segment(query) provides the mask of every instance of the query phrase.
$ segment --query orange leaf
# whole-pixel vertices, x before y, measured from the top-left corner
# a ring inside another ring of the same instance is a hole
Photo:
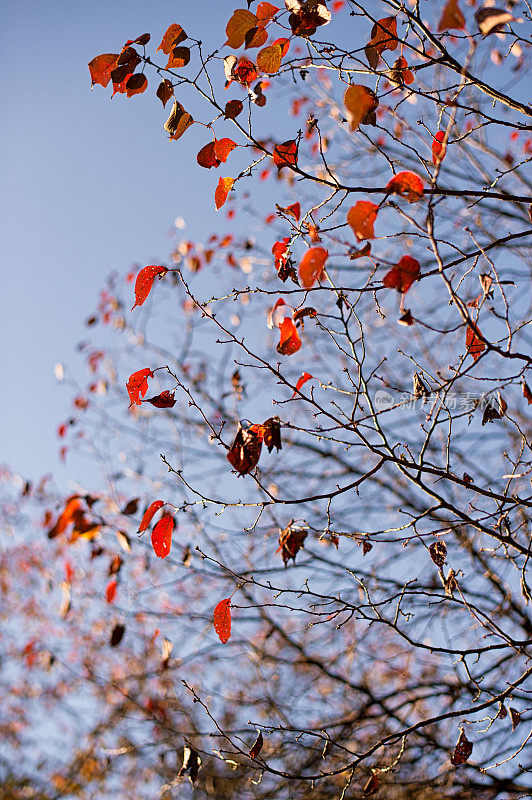
[[[190,60],[191,52],[189,48],[185,46],[175,46],[169,55],[168,61],[166,65],[166,69],[175,68],[181,68],[187,65]]]
[[[109,582],[106,588],[105,594],[107,603],[111,604],[115,600],[117,589],[117,580],[115,579]]]
[[[229,177],[223,178],[221,177],[218,182],[215,192],[215,204],[217,211],[225,204],[228,194],[232,187],[234,183],[234,179]]]
[[[301,341],[295,324],[289,317],[285,317],[279,326],[280,332],[280,340],[276,351],[283,355],[292,355],[300,349],[301,345]]]
[[[358,201],[349,211],[347,217],[347,221],[355,234],[358,241],[375,238],[374,229],[374,225],[379,208],[377,205],[369,201]]]
[[[235,49],[240,48],[244,43],[248,31],[257,26],[257,17],[250,11],[243,9],[236,9],[233,13],[227,24],[226,29],[227,40],[225,45]]]
[[[280,9],[277,7],[267,2],[260,2],[257,8],[256,13],[257,20],[262,22],[263,24],[267,21],[271,20]]]
[[[92,85],[99,84],[106,87],[111,79],[111,73],[114,68],[119,57],[119,54],[111,53],[102,54],[92,59],[88,65],[92,81]]]
[[[344,95],[344,104],[351,131],[357,130],[360,124],[375,124],[375,111],[379,104],[378,99],[373,91],[366,86],[353,84],[349,86]]]
[[[304,372],[298,380],[296,384],[296,389],[293,393],[292,397],[290,399],[294,398],[305,383],[310,379],[314,379],[312,375],[308,372]]]
[[[229,640],[231,633],[231,612],[230,608],[231,598],[226,598],[219,602],[214,609],[213,622],[215,630],[221,642],[224,644]]]
[[[412,84],[415,80],[414,75],[410,69],[408,69],[408,64],[406,60],[402,55],[394,63],[390,77],[391,81],[401,86]]]
[[[197,155],[197,163],[201,166],[208,169],[219,166],[221,162],[215,155],[215,146],[216,142],[212,141],[200,149]]]
[[[126,92],[128,98],[134,95],[142,93],[145,91],[148,85],[148,81],[145,75],[140,73],[131,75],[131,76],[126,83]]]
[[[167,273],[167,269],[163,266],[150,265],[140,270],[137,276],[135,284],[135,302],[132,310],[137,306],[141,306],[145,301],[149,294],[152,288],[154,279],[158,275],[162,277]]]
[[[146,394],[148,387],[148,378],[153,377],[154,373],[148,368],[143,368],[130,376],[126,386],[131,403],[130,404],[141,405],[141,398]]]
[[[164,506],[164,501],[160,500],[156,500],[151,503],[145,511],[138,530],[138,534],[144,532],[148,527],[157,511]]]
[[[286,38],[278,38],[271,44],[281,46],[281,57],[283,58],[287,53],[289,49],[290,45],[290,40]]]
[[[441,32],[452,29],[457,30],[461,30],[465,29],[465,19],[458,5],[458,0],[448,0],[443,10],[438,26],[438,32]]]
[[[164,54],[168,55],[175,46],[179,44],[187,38],[188,38],[185,32],[181,26],[175,23],[170,25],[165,33],[161,42],[156,52],[162,50]]]
[[[169,514],[165,514],[156,524],[153,529],[151,537],[151,542],[156,556],[160,558],[165,558],[170,553],[172,541],[172,532],[174,528],[174,518]]]
[[[480,357],[486,346],[485,342],[479,336],[480,332],[477,326],[473,323],[469,323],[466,332],[466,353],[472,356],[475,361]]]
[[[214,154],[217,159],[221,162],[225,163],[229,155],[237,146],[237,144],[229,138],[224,138],[215,141],[214,146]]]
[[[320,246],[307,250],[300,262],[298,271],[302,284],[305,288],[311,288],[317,280],[321,279],[325,262],[328,257],[328,251]]]
[[[299,221],[301,212],[300,204],[301,203],[297,202],[287,207],[276,206],[278,211],[283,212],[287,215],[290,215],[294,217],[296,221]]]
[[[382,283],[388,288],[394,288],[401,293],[405,294],[416,280],[419,278],[420,270],[419,262],[415,259],[405,254],[400,260],[385,276]]]
[[[294,167],[297,165],[298,149],[297,144],[295,140],[289,140],[276,146],[273,151],[273,163],[277,166],[279,171],[286,166]]]
[[[259,51],[257,55],[257,65],[260,71],[269,74],[273,74],[280,70],[283,48],[280,44],[273,44]]]
[[[435,135],[433,140],[432,147],[432,156],[434,165],[442,161],[445,156],[446,150],[446,145],[443,145],[442,143],[445,137],[445,131],[438,131]]]
[[[368,62],[372,69],[376,69],[380,59],[381,54],[386,50],[394,51],[398,45],[396,17],[388,17],[379,20],[373,25],[371,33],[371,38],[365,48],[365,52]]]
[[[398,194],[407,198],[409,203],[417,201],[423,196],[424,184],[420,177],[411,172],[405,171],[397,174],[389,181],[386,187],[386,194]]]

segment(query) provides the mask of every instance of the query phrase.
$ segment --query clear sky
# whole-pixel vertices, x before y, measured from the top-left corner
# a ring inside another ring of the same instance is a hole
[[[168,113],[154,98],[155,84],[144,94],[129,100],[97,85],[91,93],[87,61],[103,52],[119,52],[126,39],[148,32],[158,41],[170,23],[176,22],[215,47],[235,4],[225,0],[168,1],[96,0],[89,2],[7,0],[1,12],[0,33],[3,58],[0,92],[2,114],[0,248],[2,283],[0,292],[1,368],[0,460],[32,479],[51,470],[63,484],[71,472],[58,461],[57,425],[70,414],[71,393],[54,379],[55,362],[67,363],[80,378],[84,367],[74,345],[88,333],[83,323],[92,311],[106,275],[113,269],[123,272],[134,263],[165,263],[170,246],[168,232],[177,216],[185,217],[191,238],[199,238],[219,225],[211,201],[216,178],[195,164],[198,137],[185,137],[179,142],[169,142],[162,128]]]

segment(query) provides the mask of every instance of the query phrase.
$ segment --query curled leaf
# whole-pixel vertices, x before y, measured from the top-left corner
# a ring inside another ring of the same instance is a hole
[[[433,140],[432,147],[432,154],[433,164],[436,165],[444,159],[446,151],[446,146],[443,142],[445,138],[445,131],[438,131],[435,135]]]
[[[419,278],[420,270],[419,262],[415,259],[405,254],[399,261],[396,266],[387,273],[383,279],[383,284],[388,288],[394,288],[401,293],[405,294],[416,280]]]
[[[164,126],[164,130],[168,132],[171,140],[176,140],[180,138],[190,125],[192,125],[194,121],[192,117],[177,100],[175,100],[169,116]]]
[[[497,33],[503,30],[504,26],[509,22],[515,19],[510,13],[503,9],[499,9],[490,7],[483,7],[476,12],[475,18],[480,31],[484,37],[493,33]]]
[[[296,384],[296,388],[292,395],[290,399],[294,399],[303,386],[308,380],[313,379],[313,377],[309,372],[304,372],[298,380]]]
[[[301,341],[296,327],[292,319],[285,317],[279,327],[280,329],[280,340],[277,346],[277,352],[283,355],[291,355],[297,352],[301,346]]]
[[[252,759],[256,759],[260,752],[263,746],[263,735],[261,731],[259,731],[255,741],[252,746],[249,752],[249,757]]]
[[[458,766],[464,764],[469,758],[473,749],[473,745],[467,738],[463,729],[463,727],[460,732],[460,736],[454,749],[450,760],[453,765]]]
[[[296,556],[300,549],[304,546],[304,542],[307,536],[307,531],[297,528],[292,528],[293,521],[284,529],[279,531],[279,549],[275,552],[280,552],[285,566],[291,558],[295,562]]]
[[[371,68],[376,70],[382,53],[387,50],[393,51],[398,47],[397,26],[396,17],[388,17],[378,20],[373,26],[371,32],[371,38],[365,48],[366,57]]]
[[[156,500],[151,503],[145,511],[140,524],[138,531],[140,533],[144,532],[148,527],[157,511],[164,506],[164,501],[160,500]]]
[[[160,394],[151,398],[145,400],[144,402],[148,402],[152,404],[155,408],[170,408],[174,406],[176,402],[175,398],[174,393],[166,390]]]
[[[266,420],[262,425],[263,442],[267,448],[270,454],[275,446],[278,452],[282,449],[281,436],[281,428],[279,416],[275,416]]]
[[[249,473],[258,463],[262,449],[263,433],[261,426],[257,425],[249,425],[246,429],[239,423],[238,429],[232,444],[227,454],[227,458],[235,470],[241,475]]]
[[[473,323],[469,323],[466,332],[466,353],[472,356],[475,361],[479,358],[485,349],[486,345],[484,341],[482,340],[480,332],[477,326]]]

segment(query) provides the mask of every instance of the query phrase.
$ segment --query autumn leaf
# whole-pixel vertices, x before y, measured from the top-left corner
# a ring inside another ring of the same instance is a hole
[[[463,729],[463,727],[460,732],[460,736],[454,749],[450,760],[453,765],[458,766],[464,764],[469,758],[473,749],[473,745],[467,738]]]
[[[432,543],[429,547],[429,553],[432,560],[440,569],[442,568],[447,556],[447,548],[445,542],[440,540]]]
[[[224,163],[226,162],[229,155],[237,146],[237,144],[229,138],[223,138],[219,140],[215,140],[214,145],[214,152],[215,158]]]
[[[286,7],[291,12],[288,21],[292,31],[293,35],[304,37],[306,38],[312,36],[320,26],[327,24],[331,21],[331,14],[326,5],[318,0],[285,0]]]
[[[360,124],[375,124],[375,111],[379,104],[378,99],[373,91],[364,85],[353,84],[348,87],[344,95],[344,104],[351,131],[356,131]]]
[[[308,372],[304,372],[298,380],[296,384],[296,388],[292,395],[290,399],[294,399],[305,383],[309,380],[314,379],[312,375]]]
[[[226,644],[229,639],[231,634],[231,609],[230,611],[231,598],[227,598],[220,601],[216,606],[214,610],[213,623],[215,630],[222,644]]]
[[[148,85],[148,81],[145,75],[140,73],[131,75],[131,76],[126,83],[126,92],[128,98],[134,95],[142,93],[145,91]]]
[[[224,115],[225,119],[234,119],[241,113],[243,109],[243,104],[241,100],[235,99],[226,103],[224,111]]]
[[[448,0],[443,10],[438,26],[438,32],[442,32],[448,30],[465,30],[465,19],[462,12],[459,7],[458,0]]]
[[[376,793],[380,786],[380,780],[378,774],[374,771],[364,786],[362,792],[362,796],[363,798],[371,796]]]
[[[226,27],[226,31],[227,40],[224,45],[238,50],[244,43],[247,32],[257,26],[257,17],[250,11],[243,9],[236,9],[229,20]]]
[[[475,16],[480,32],[485,37],[493,33],[497,33],[502,31],[507,23],[515,19],[510,13],[504,10],[490,7],[483,7],[476,12]]]
[[[112,630],[110,639],[109,643],[111,647],[117,647],[122,640],[125,633],[125,625],[117,623]]]
[[[149,43],[151,37],[149,33],[145,33],[133,40],[129,40],[125,43],[125,47],[126,47],[132,44],[139,44],[143,46]]]
[[[170,25],[163,37],[161,43],[157,49],[157,51],[162,50],[164,54],[168,55],[172,50],[176,46],[186,39],[188,38],[186,33],[180,25],[175,23]]]
[[[146,394],[148,387],[148,378],[152,378],[154,374],[150,368],[144,368],[130,375],[126,388],[132,405],[141,405],[141,399]]]
[[[259,731],[255,741],[249,751],[249,757],[252,759],[256,759],[260,752],[263,746],[263,735],[261,731]]]
[[[113,53],[109,53],[105,54],[102,54],[92,59],[88,65],[91,77],[92,85],[99,84],[105,88],[111,79],[111,73],[114,68],[119,57],[119,54]]]
[[[403,56],[400,56],[394,63],[389,77],[391,82],[401,87],[412,84],[415,80],[413,72],[408,68],[408,64],[406,60]]]
[[[279,326],[280,332],[280,340],[277,346],[277,352],[283,355],[291,355],[297,352],[301,346],[301,340],[294,322],[289,317],[285,317]]]
[[[159,85],[157,89],[156,96],[160,99],[162,103],[164,108],[169,99],[173,96],[173,86],[170,80],[164,79]]]
[[[158,276],[163,277],[168,271],[165,266],[155,265],[150,265],[140,270],[136,278],[135,287],[135,302],[132,309],[143,304],[147,298],[152,288],[155,277]]]
[[[215,141],[211,141],[200,149],[197,155],[197,163],[201,166],[207,169],[219,166],[221,162],[215,155]]]
[[[445,131],[438,131],[435,135],[433,140],[432,147],[432,154],[433,164],[436,165],[442,161],[445,156],[446,152],[446,146],[443,142],[445,137]]]
[[[523,396],[527,401],[528,405],[532,404],[532,392],[530,388],[527,383],[523,380],[522,385],[522,390]]]
[[[271,20],[280,9],[272,4],[268,2],[260,2],[257,8],[256,12],[256,16],[259,24],[264,25]]]
[[[235,56],[229,56],[224,59],[224,71],[227,79],[226,88],[233,80],[248,88],[258,77],[258,72],[256,66],[249,59],[242,57],[237,60]]]
[[[373,26],[371,32],[371,38],[365,48],[366,57],[371,68],[376,70],[382,53],[387,50],[394,51],[398,45],[396,17],[388,17],[378,20]]]
[[[148,402],[152,404],[155,408],[170,408],[174,406],[176,402],[173,392],[166,390],[160,394],[151,398],[145,400],[144,402]]]
[[[418,261],[410,256],[406,255],[399,260],[396,266],[389,270],[383,279],[383,284],[388,288],[395,288],[399,292],[405,294],[416,280],[419,278],[420,270],[420,265]]]
[[[486,345],[484,341],[480,338],[481,334],[477,326],[473,323],[468,323],[466,334],[466,353],[472,356],[475,361],[479,358],[485,349]]]
[[[180,138],[190,125],[192,125],[194,121],[192,117],[177,100],[175,100],[169,116],[164,126],[164,130],[168,132],[171,140],[176,140]]]
[[[283,52],[283,46],[279,44],[273,44],[259,51],[257,55],[257,65],[260,71],[269,74],[274,74],[280,69]]]
[[[81,513],[83,505],[79,495],[71,495],[66,501],[64,509],[58,518],[54,526],[49,530],[47,535],[49,539],[52,539],[64,532],[68,526],[68,525],[72,523],[77,515]]]
[[[355,234],[358,241],[375,238],[374,229],[374,223],[376,219],[379,208],[377,205],[369,201],[358,201],[355,205],[351,207],[347,215],[347,221]]]
[[[277,210],[287,215],[293,216],[296,221],[299,221],[301,212],[300,204],[301,203],[297,202],[286,207],[276,206]]]
[[[148,528],[153,518],[157,511],[165,505],[164,501],[160,500],[156,500],[151,503],[145,511],[140,524],[138,531],[138,533],[142,533]]]
[[[295,563],[296,556],[300,549],[304,546],[304,542],[307,536],[307,531],[296,528],[292,528],[293,521],[284,529],[279,531],[279,546],[276,552],[280,552],[285,566],[291,558]]]
[[[110,604],[114,602],[116,596],[117,588],[117,580],[113,578],[107,585],[105,594],[106,598],[106,602]]]
[[[232,188],[234,183],[234,179],[229,177],[223,178],[221,177],[218,182],[215,192],[215,204],[216,210],[219,210],[225,203],[229,192]]]
[[[315,247],[308,250],[300,261],[298,271],[301,282],[304,288],[310,288],[314,285],[316,281],[321,279],[323,272],[325,263],[328,257],[328,251],[321,247]]]
[[[409,203],[417,201],[423,196],[424,188],[423,182],[419,176],[411,172],[405,171],[399,173],[392,178],[386,186],[386,194],[398,194],[406,198]]]
[[[279,171],[286,166],[294,167],[297,165],[298,151],[298,147],[295,140],[289,140],[274,147],[273,154],[273,163],[277,166]]]
[[[227,454],[227,458],[235,470],[241,475],[249,473],[257,464],[261,453],[263,437],[263,431],[260,425],[251,425],[247,428],[243,428],[239,422],[238,429],[232,444]]]
[[[172,532],[174,528],[174,519],[172,515],[168,514],[164,514],[154,527],[151,536],[151,542],[156,556],[160,558],[165,558],[170,553],[172,542]]]
[[[267,448],[270,454],[275,447],[278,452],[282,449],[280,420],[278,416],[275,416],[268,419],[262,424],[261,428],[264,444]]]

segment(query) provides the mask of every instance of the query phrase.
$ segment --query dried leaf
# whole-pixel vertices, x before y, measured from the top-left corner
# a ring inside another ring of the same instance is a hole
[[[473,745],[467,738],[463,729],[461,729],[458,741],[454,749],[450,760],[453,765],[458,766],[464,764],[469,758],[473,749]]]
[[[152,288],[155,277],[159,276],[162,277],[168,273],[166,267],[158,265],[150,265],[140,270],[136,278],[135,287],[135,302],[132,309],[143,304],[147,298]]]
[[[190,782],[194,785],[197,778],[202,761],[197,751],[189,745],[185,745],[183,753],[183,763],[178,773],[178,777],[183,777],[188,772]]]
[[[371,38],[365,48],[366,57],[371,68],[376,70],[382,53],[387,50],[394,51],[398,45],[396,17],[388,17],[378,20],[373,26],[371,32]]]
[[[172,515],[168,514],[164,514],[154,527],[151,536],[151,542],[156,556],[160,558],[165,558],[170,553],[172,541],[172,534],[174,527],[174,519]]]
[[[429,547],[429,553],[432,560],[439,568],[442,568],[445,562],[447,553],[447,548],[445,542],[441,540],[432,543]]]
[[[379,788],[380,784],[380,780],[377,773],[373,772],[371,776],[363,787],[362,796],[367,797],[372,795],[376,793]]]
[[[231,634],[231,609],[230,611],[231,598],[226,598],[219,602],[214,609],[213,622],[215,630],[222,644],[226,644],[229,639]]]
[[[458,5],[458,0],[448,0],[443,10],[438,26],[438,32],[442,32],[448,30],[465,30],[465,19]]]
[[[174,102],[171,112],[164,126],[164,130],[168,132],[171,140],[176,140],[180,138],[190,125],[192,125],[194,121],[192,117],[176,99]]]
[[[123,509],[121,513],[124,515],[132,515],[136,513],[138,508],[138,504],[139,498],[135,498],[130,500]]]
[[[263,441],[268,450],[270,454],[275,446],[278,452],[282,449],[280,420],[278,416],[267,419],[262,425]]]
[[[379,104],[378,98],[372,90],[363,85],[354,84],[349,86],[344,95],[344,104],[351,131],[356,131],[360,124],[375,124],[375,112]]]
[[[417,399],[422,398],[427,398],[431,393],[423,381],[420,375],[416,372],[413,376],[413,391],[414,395]]]
[[[483,7],[477,11],[475,17],[480,31],[484,37],[502,31],[507,23],[515,19],[510,13],[503,9],[498,9],[490,7]]]
[[[282,558],[285,566],[290,559],[295,561],[298,551],[304,546],[304,542],[307,536],[307,531],[295,528],[292,529],[293,521],[284,529],[279,531],[279,547],[276,552],[281,551]]]
[[[185,46],[177,46],[172,49],[169,55],[168,61],[166,65],[166,69],[172,69],[170,68],[178,69],[184,67],[190,62],[191,52],[189,48]]]
[[[145,91],[148,85],[148,81],[145,75],[140,73],[131,75],[131,76],[126,83],[126,93],[128,98],[134,95],[142,93]]]
[[[305,3],[298,0],[285,0],[285,4],[288,10],[292,12],[289,16],[288,22],[294,35],[307,38],[311,36],[316,32],[317,28],[330,22],[331,18],[331,14],[326,5],[316,0],[307,0]]]
[[[160,500],[156,500],[151,503],[145,511],[138,530],[138,534],[144,532],[148,527],[157,511],[165,505],[164,501]]]
[[[226,103],[224,113],[224,119],[234,119],[241,113],[243,109],[243,104],[241,100],[235,99]]]
[[[351,207],[347,215],[347,221],[354,233],[358,241],[375,238],[374,229],[374,225],[379,208],[377,205],[369,201],[365,201],[361,200]]]
[[[169,79],[164,79],[159,85],[157,90],[156,95],[161,101],[164,109],[169,99],[173,96],[173,85]]]
[[[532,392],[529,387],[527,383],[523,380],[522,385],[522,390],[523,396],[527,401],[528,405],[532,404]]]
[[[386,194],[398,194],[407,198],[409,203],[417,201],[423,197],[424,189],[424,184],[420,177],[411,172],[405,171],[397,174],[389,181],[386,187]]]
[[[257,464],[261,453],[263,437],[261,426],[255,425],[251,425],[246,429],[239,423],[238,429],[234,440],[227,454],[227,458],[236,471],[242,475],[249,473]]]
[[[516,730],[515,729],[520,722],[521,720],[521,713],[515,709],[511,707],[510,706],[509,711],[509,712],[512,724],[512,730]]]
[[[111,634],[109,643],[111,647],[117,647],[122,640],[125,633],[125,626],[122,624],[116,624],[113,628]]]
[[[263,746],[263,735],[261,731],[259,731],[255,741],[252,746],[249,752],[249,757],[252,759],[256,759],[260,752]]]
[[[328,251],[321,247],[309,248],[302,258],[299,264],[298,271],[299,277],[304,288],[311,288],[322,277],[324,269],[325,263],[328,257]]]
[[[150,402],[154,407],[161,408],[170,408],[174,406],[176,402],[175,398],[174,393],[166,390],[160,394],[151,398],[145,400],[144,402]]]
[[[466,353],[472,356],[475,361],[481,356],[486,347],[485,342],[480,338],[481,334],[477,326],[473,323],[469,323],[466,332]]]

